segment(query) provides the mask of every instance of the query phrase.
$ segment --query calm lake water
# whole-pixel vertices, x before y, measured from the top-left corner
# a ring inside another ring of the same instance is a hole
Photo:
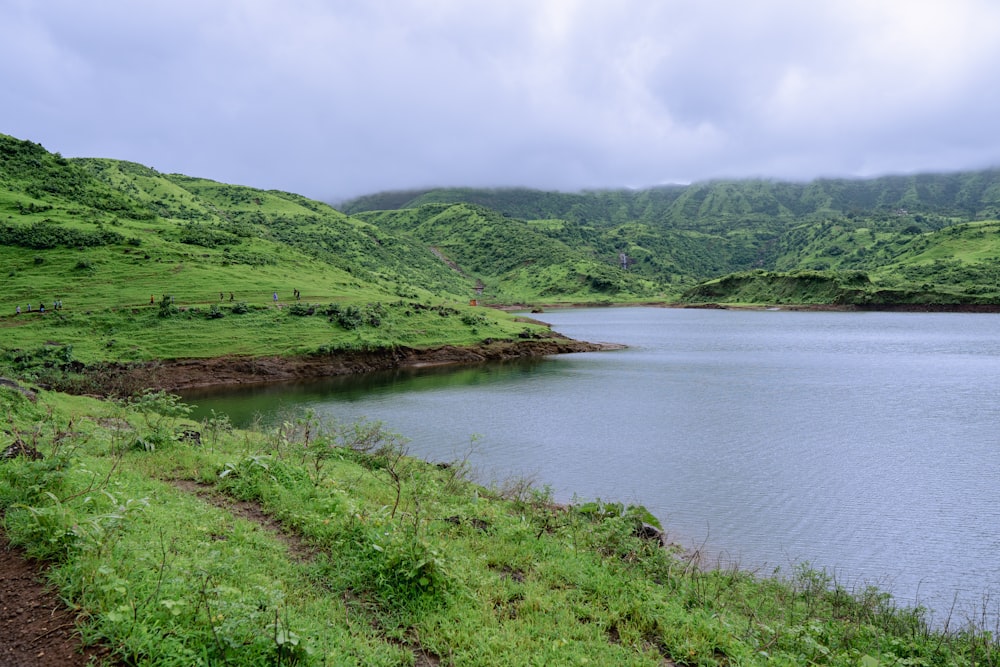
[[[437,462],[469,457],[482,482],[520,476],[551,487],[557,500],[596,499],[643,504],[662,521],[672,539],[721,561],[770,574],[776,567],[786,574],[802,563],[825,569],[850,588],[873,584],[893,593],[901,605],[926,605],[940,623],[954,606],[954,622],[986,610],[995,619],[1000,590],[1000,315],[735,311],[635,308],[554,310],[538,316],[572,339],[625,343],[628,350],[558,356],[528,362],[389,373],[300,384],[185,395],[202,416],[213,409],[244,425],[257,414],[267,420],[290,408],[310,408],[341,420],[376,419],[407,438],[411,454]]]

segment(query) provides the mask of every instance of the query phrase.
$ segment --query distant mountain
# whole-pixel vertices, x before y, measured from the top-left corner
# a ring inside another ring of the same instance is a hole
[[[934,233],[957,225],[1000,218],[1000,169],[970,172],[883,177],[863,180],[821,179],[806,183],[754,180],[718,181],[635,190],[605,190],[565,193],[520,189],[447,188],[376,194],[344,203],[340,209],[379,223],[388,216],[364,212],[377,209],[418,210],[427,206],[470,204],[488,208],[507,216],[509,225],[525,225],[606,265],[625,263],[630,274],[661,284],[667,294],[679,294],[699,282],[739,272],[866,271],[875,283],[873,288],[910,289],[914,300],[940,282],[946,295],[926,293],[928,299],[984,300],[999,294],[987,259],[993,250],[986,233],[976,232],[987,250],[953,259],[968,267],[939,274],[932,269],[899,269],[914,262],[914,248],[943,247],[945,237]],[[924,279],[916,288],[906,281],[919,273]],[[754,292],[762,298],[766,290]]]
[[[857,215],[905,210],[911,213],[960,217],[964,219],[1000,217],[1000,168],[980,171],[883,177],[868,179],[819,179],[804,183],[752,179],[708,181],[685,186],[675,185],[636,190],[597,190],[574,193],[549,192],[520,188],[493,189],[443,188],[378,193],[343,202],[338,208],[349,215],[363,211],[410,208],[429,203],[472,203],[491,208],[511,217],[527,219],[558,218],[581,224],[620,224],[626,222],[665,223],[687,227],[699,227],[717,223],[720,218],[731,219],[748,216],[789,217],[798,218],[835,213]]]

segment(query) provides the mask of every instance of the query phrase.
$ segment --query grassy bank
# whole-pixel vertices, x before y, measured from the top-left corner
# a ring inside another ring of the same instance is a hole
[[[405,439],[374,423],[325,423],[305,414],[273,430],[236,431],[219,415],[197,424],[184,419],[188,409],[168,394],[149,394],[120,403],[0,385],[6,455],[0,464],[0,506],[9,539],[50,563],[49,578],[63,597],[81,611],[80,627],[86,641],[106,643],[129,664],[157,665],[512,664],[869,665],[995,665],[1000,656],[994,637],[973,626],[947,633],[931,630],[919,610],[897,609],[887,595],[875,589],[845,590],[825,574],[802,567],[785,580],[761,578],[740,570],[702,570],[695,556],[664,545],[643,509],[593,501],[568,507],[554,505],[546,492],[518,479],[491,489],[473,483],[462,460],[436,466],[406,457]]]

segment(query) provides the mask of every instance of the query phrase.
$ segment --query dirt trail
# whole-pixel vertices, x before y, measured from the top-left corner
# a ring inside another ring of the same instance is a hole
[[[0,531],[0,638],[0,667],[82,667],[95,664],[111,666],[122,664],[110,658],[111,651],[102,647],[83,647],[81,638],[76,629],[76,613],[65,605],[56,593],[43,584],[44,565],[27,558],[22,550],[9,545],[6,535]]]
[[[586,343],[554,335],[541,339],[489,342],[473,347],[446,346],[427,350],[404,348],[310,357],[231,357],[161,361],[138,365],[108,364],[87,370],[108,394],[143,387],[171,390],[213,385],[259,383],[332,375],[355,374],[387,369],[452,364],[465,364],[565,353],[619,349],[617,345]],[[0,532],[0,667],[83,667],[89,665],[119,666],[107,647],[84,647],[76,627],[77,613],[65,605],[56,593],[43,584],[45,565],[27,558],[23,550],[10,545],[4,533]],[[274,523],[259,516],[259,511],[232,502],[228,508],[236,514],[262,523],[274,531]],[[412,647],[418,665],[435,665],[438,659],[416,646]],[[309,549],[291,539],[292,553],[308,558]],[[205,489],[187,488],[189,492],[206,495]]]

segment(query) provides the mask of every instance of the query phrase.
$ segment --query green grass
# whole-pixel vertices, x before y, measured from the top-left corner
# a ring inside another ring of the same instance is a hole
[[[49,564],[48,577],[66,600],[79,607],[85,640],[107,644],[127,663],[139,665],[254,665],[413,664],[423,660],[462,665],[663,665],[953,665],[996,664],[1000,651],[993,637],[972,625],[946,634],[929,628],[919,610],[897,609],[888,596],[874,589],[847,590],[826,574],[801,566],[784,578],[762,578],[743,571],[702,569],[694,557],[635,535],[638,520],[649,518],[641,509],[595,501],[565,507],[553,505],[546,491],[517,480],[489,489],[474,484],[461,460],[446,469],[405,457],[405,440],[374,423],[323,423],[306,413],[271,431],[234,431],[218,415],[197,425],[185,420],[186,406],[165,394],[149,394],[126,405],[41,391],[34,402],[12,388],[0,387],[0,401],[10,436],[45,457],[0,460],[0,506],[9,538]],[[199,430],[200,446],[179,435]]]
[[[57,299],[86,310],[134,306],[168,293],[184,305],[197,307],[215,302],[219,292],[253,304],[266,304],[274,290],[283,298],[296,288],[310,301],[386,302],[391,297],[462,304],[473,298],[494,305],[527,304],[621,303],[692,299],[697,283],[759,270],[791,275],[805,271],[866,272],[873,285],[860,298],[872,303],[995,303],[1000,297],[998,235],[992,185],[1000,172],[788,184],[759,181],[724,181],[649,190],[565,194],[520,190],[440,190],[371,197],[346,209],[358,211],[355,218],[294,193],[260,190],[177,174],[163,174],[138,164],[106,159],[65,159],[33,143],[0,135],[0,256],[8,279],[0,285],[0,303],[8,308]],[[759,302],[785,302],[796,297],[782,278],[771,295],[758,280]],[[364,211],[379,201],[410,208]],[[630,258],[628,272],[619,267],[622,252]]]
[[[467,306],[474,283],[461,277],[426,248],[342,215],[325,205],[289,193],[267,192],[176,175],[166,176],[136,164],[107,160],[63,160],[32,144],[0,137],[4,169],[0,174],[0,221],[12,233],[0,238],[0,264],[6,274],[0,284],[0,355],[23,354],[53,346],[71,346],[74,360],[85,363],[245,355],[294,355],[326,350],[404,346],[476,345],[487,339],[510,340],[525,330],[542,331],[538,326],[519,323],[505,313]],[[347,329],[321,314],[332,305],[383,309],[378,321]],[[313,306],[317,315],[305,317],[291,315],[297,305]],[[176,309],[161,317],[160,303],[166,296]],[[51,189],[38,185],[43,174],[55,184]],[[231,309],[239,304],[247,311],[239,315]]]

